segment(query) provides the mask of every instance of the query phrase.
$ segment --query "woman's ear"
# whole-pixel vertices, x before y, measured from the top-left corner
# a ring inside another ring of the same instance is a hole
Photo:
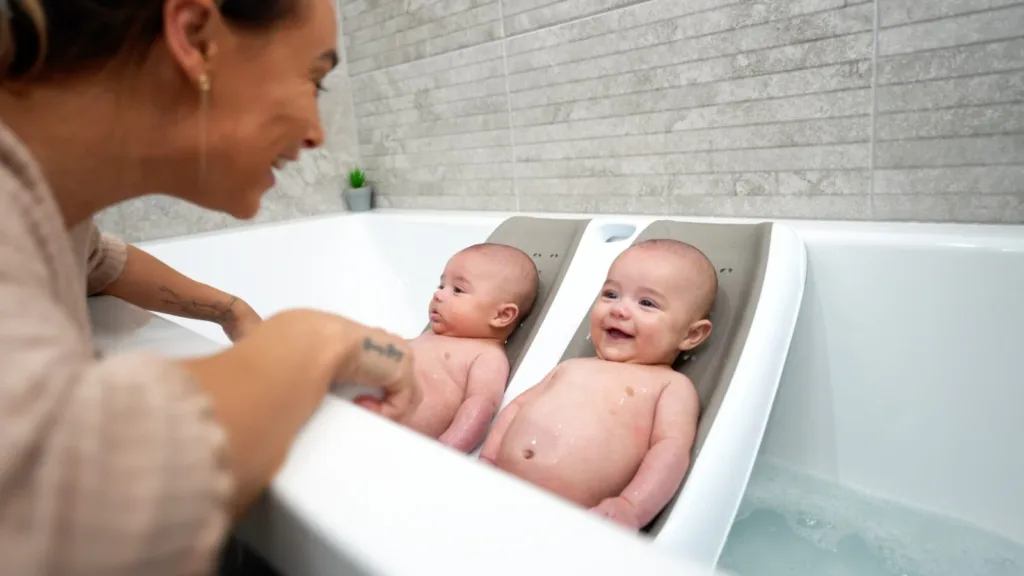
[[[216,54],[217,45],[216,40],[218,30],[222,29],[220,15],[214,0],[167,0],[164,5],[164,38],[171,56],[191,82],[198,86],[204,81],[208,82]]]
[[[691,324],[688,329],[687,333],[679,345],[679,351],[688,351],[694,349],[706,340],[711,335],[712,325],[710,320],[702,319]]]

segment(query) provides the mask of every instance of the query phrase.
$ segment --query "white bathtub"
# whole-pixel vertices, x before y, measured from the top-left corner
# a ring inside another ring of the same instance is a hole
[[[963,519],[1008,536],[1024,540],[1024,463],[1013,440],[1024,436],[1024,426],[1012,417],[1024,401],[1012,354],[1024,341],[1024,304],[1017,297],[1024,280],[1024,242],[1020,227],[970,226],[784,221],[807,245],[808,275],[800,317],[761,453],[848,484]],[[541,567],[553,574],[564,561],[570,572],[610,573],[625,570],[641,571],[632,558],[659,563],[661,557],[637,537],[598,522],[570,506],[418,438],[340,401],[331,401],[308,426],[273,488],[275,497],[313,517],[329,509],[328,520],[311,527],[271,506],[257,507],[242,532],[272,559],[304,549],[308,559],[295,573],[335,573],[340,562],[390,573],[417,573],[417,566],[449,566],[454,572],[478,570],[481,557],[468,552],[455,558],[430,543],[457,540],[459,549],[480,552],[500,549],[502,574]],[[482,239],[508,215],[489,213],[390,213],[335,216],[142,245],[186,273],[243,296],[263,315],[293,306],[322,307],[411,337],[423,329],[423,312],[439,272],[451,252]],[[404,470],[417,469],[429,459],[450,473],[380,479],[360,477],[358,466],[388,457],[358,439],[369,430],[384,443],[420,443]],[[400,513],[412,505],[423,511],[423,495],[435,495],[437,512],[503,518],[487,531]],[[304,237],[325,239],[309,249],[324,250],[315,259],[326,265],[310,269],[309,256],[283,245],[256,252],[284,228],[301,226]],[[343,478],[345,491],[395,495],[382,506],[381,499],[309,500],[308,495],[341,489],[333,479]],[[348,460],[327,462],[310,437],[333,438]],[[227,341],[216,327],[197,322],[175,321],[225,346]],[[403,239],[372,223],[383,217],[402,221]],[[344,550],[318,548],[313,533],[353,545]],[[397,543],[366,536],[390,531],[423,536]],[[542,503],[549,522],[540,523],[529,513]],[[325,471],[321,478],[303,477],[298,471],[312,467]],[[380,270],[370,277],[348,275],[364,270]],[[550,339],[568,338],[576,322],[563,335],[548,333]],[[714,222],[748,222],[741,219],[693,219]],[[460,479],[456,486],[447,480],[454,470]],[[375,265],[379,260],[393,263],[387,270]],[[729,475],[722,482],[747,481]],[[198,259],[194,246],[204,246]]]
[[[536,563],[540,541],[552,545],[555,532],[563,554],[575,544],[601,574],[617,571],[614,562],[593,553],[595,547],[621,555],[633,545],[648,563],[662,556],[651,549],[649,539],[620,530],[529,485],[476,463],[331,397],[297,440],[288,462],[273,484],[270,498],[243,523],[242,533],[276,564],[301,573],[332,573],[339,563],[362,563],[364,569],[390,574],[417,573],[417,566],[430,566],[427,549],[452,573],[459,573],[446,552],[431,543],[454,537],[481,556],[488,547],[467,542],[479,530],[466,528],[466,522],[491,524],[482,536],[508,554],[512,545]],[[140,244],[147,250],[188,275],[242,296],[264,316],[292,307],[327,309],[411,338],[423,330],[426,307],[446,260],[457,250],[483,240],[512,214],[414,213],[394,211],[388,214],[338,215]],[[790,230],[778,228],[772,232],[769,258],[781,253],[792,262],[781,271],[769,266],[761,290],[766,299],[782,305],[758,307],[748,338],[764,342],[745,350],[704,448],[654,542],[677,558],[695,559],[705,566],[714,564],[727,535],[761,439],[799,307],[806,272],[803,246]],[[535,215],[547,218],[583,218],[590,221],[566,275],[506,394],[505,404],[538,381],[557,363],[592,302],[614,257],[655,218],[638,216]],[[98,337],[105,348],[149,347],[179,357],[214,350],[229,343],[216,325],[166,316],[164,322],[140,311],[112,313],[124,305],[107,300],[92,303]],[[411,510],[395,537],[420,541],[425,548],[419,556],[395,556],[378,534],[396,534],[389,508]],[[413,484],[404,478],[381,479],[381,474],[407,474],[425,465],[437,473],[425,478],[420,469]],[[172,327],[178,324],[206,338],[177,337]],[[377,468],[364,478],[352,472],[372,463]],[[582,570],[581,558],[574,558],[573,571]],[[610,549],[599,546],[603,538],[612,538]],[[499,507],[489,511],[480,508],[481,501]],[[395,459],[381,470],[381,458]],[[506,531],[515,536],[499,537],[494,531]],[[298,555],[310,558],[297,567]],[[438,521],[444,515],[461,521]],[[334,461],[324,455],[343,454]]]
[[[808,275],[804,301],[780,387],[762,446],[763,457],[857,490],[962,521],[1018,542],[1024,542],[1024,375],[1024,226],[1010,226],[792,222],[808,249]]]

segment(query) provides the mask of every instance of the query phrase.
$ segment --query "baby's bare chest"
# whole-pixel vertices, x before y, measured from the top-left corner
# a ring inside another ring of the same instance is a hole
[[[671,382],[671,375],[662,373],[649,367],[629,365],[600,361],[587,361],[564,366],[552,380],[550,394],[564,403],[601,409],[610,413],[649,413],[653,411],[663,391]]]
[[[453,338],[433,335],[434,336],[422,336],[410,342],[414,357],[415,370],[425,383],[436,382],[454,383],[460,386],[465,386],[472,363],[484,350],[480,343]]]

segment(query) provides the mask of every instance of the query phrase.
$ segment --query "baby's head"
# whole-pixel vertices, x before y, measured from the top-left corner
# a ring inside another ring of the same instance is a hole
[[[604,285],[591,311],[590,324],[591,339],[599,358],[611,361],[651,365],[672,363],[680,352],[691,350],[707,339],[711,331],[711,323],[708,317],[716,297],[718,286],[717,274],[713,265],[702,252],[688,244],[673,240],[648,240],[627,248],[613,263]]]
[[[504,341],[533,307],[538,291],[538,272],[533,260],[521,250],[501,244],[486,243],[475,245],[458,252],[448,262],[441,277],[441,282],[430,303],[429,313],[431,331],[440,335],[469,338],[493,338]]]

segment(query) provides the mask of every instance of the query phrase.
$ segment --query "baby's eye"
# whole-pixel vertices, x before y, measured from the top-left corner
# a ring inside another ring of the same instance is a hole
[[[611,290],[607,290],[603,292],[602,293],[602,297],[609,299],[614,299],[616,298],[616,294],[612,291]]]
[[[644,307],[652,307],[656,308],[657,307],[655,303],[651,300],[649,299],[644,299],[640,300],[640,305]]]
[[[456,287],[453,289],[454,293],[459,294],[464,293],[464,291],[462,288]]]

